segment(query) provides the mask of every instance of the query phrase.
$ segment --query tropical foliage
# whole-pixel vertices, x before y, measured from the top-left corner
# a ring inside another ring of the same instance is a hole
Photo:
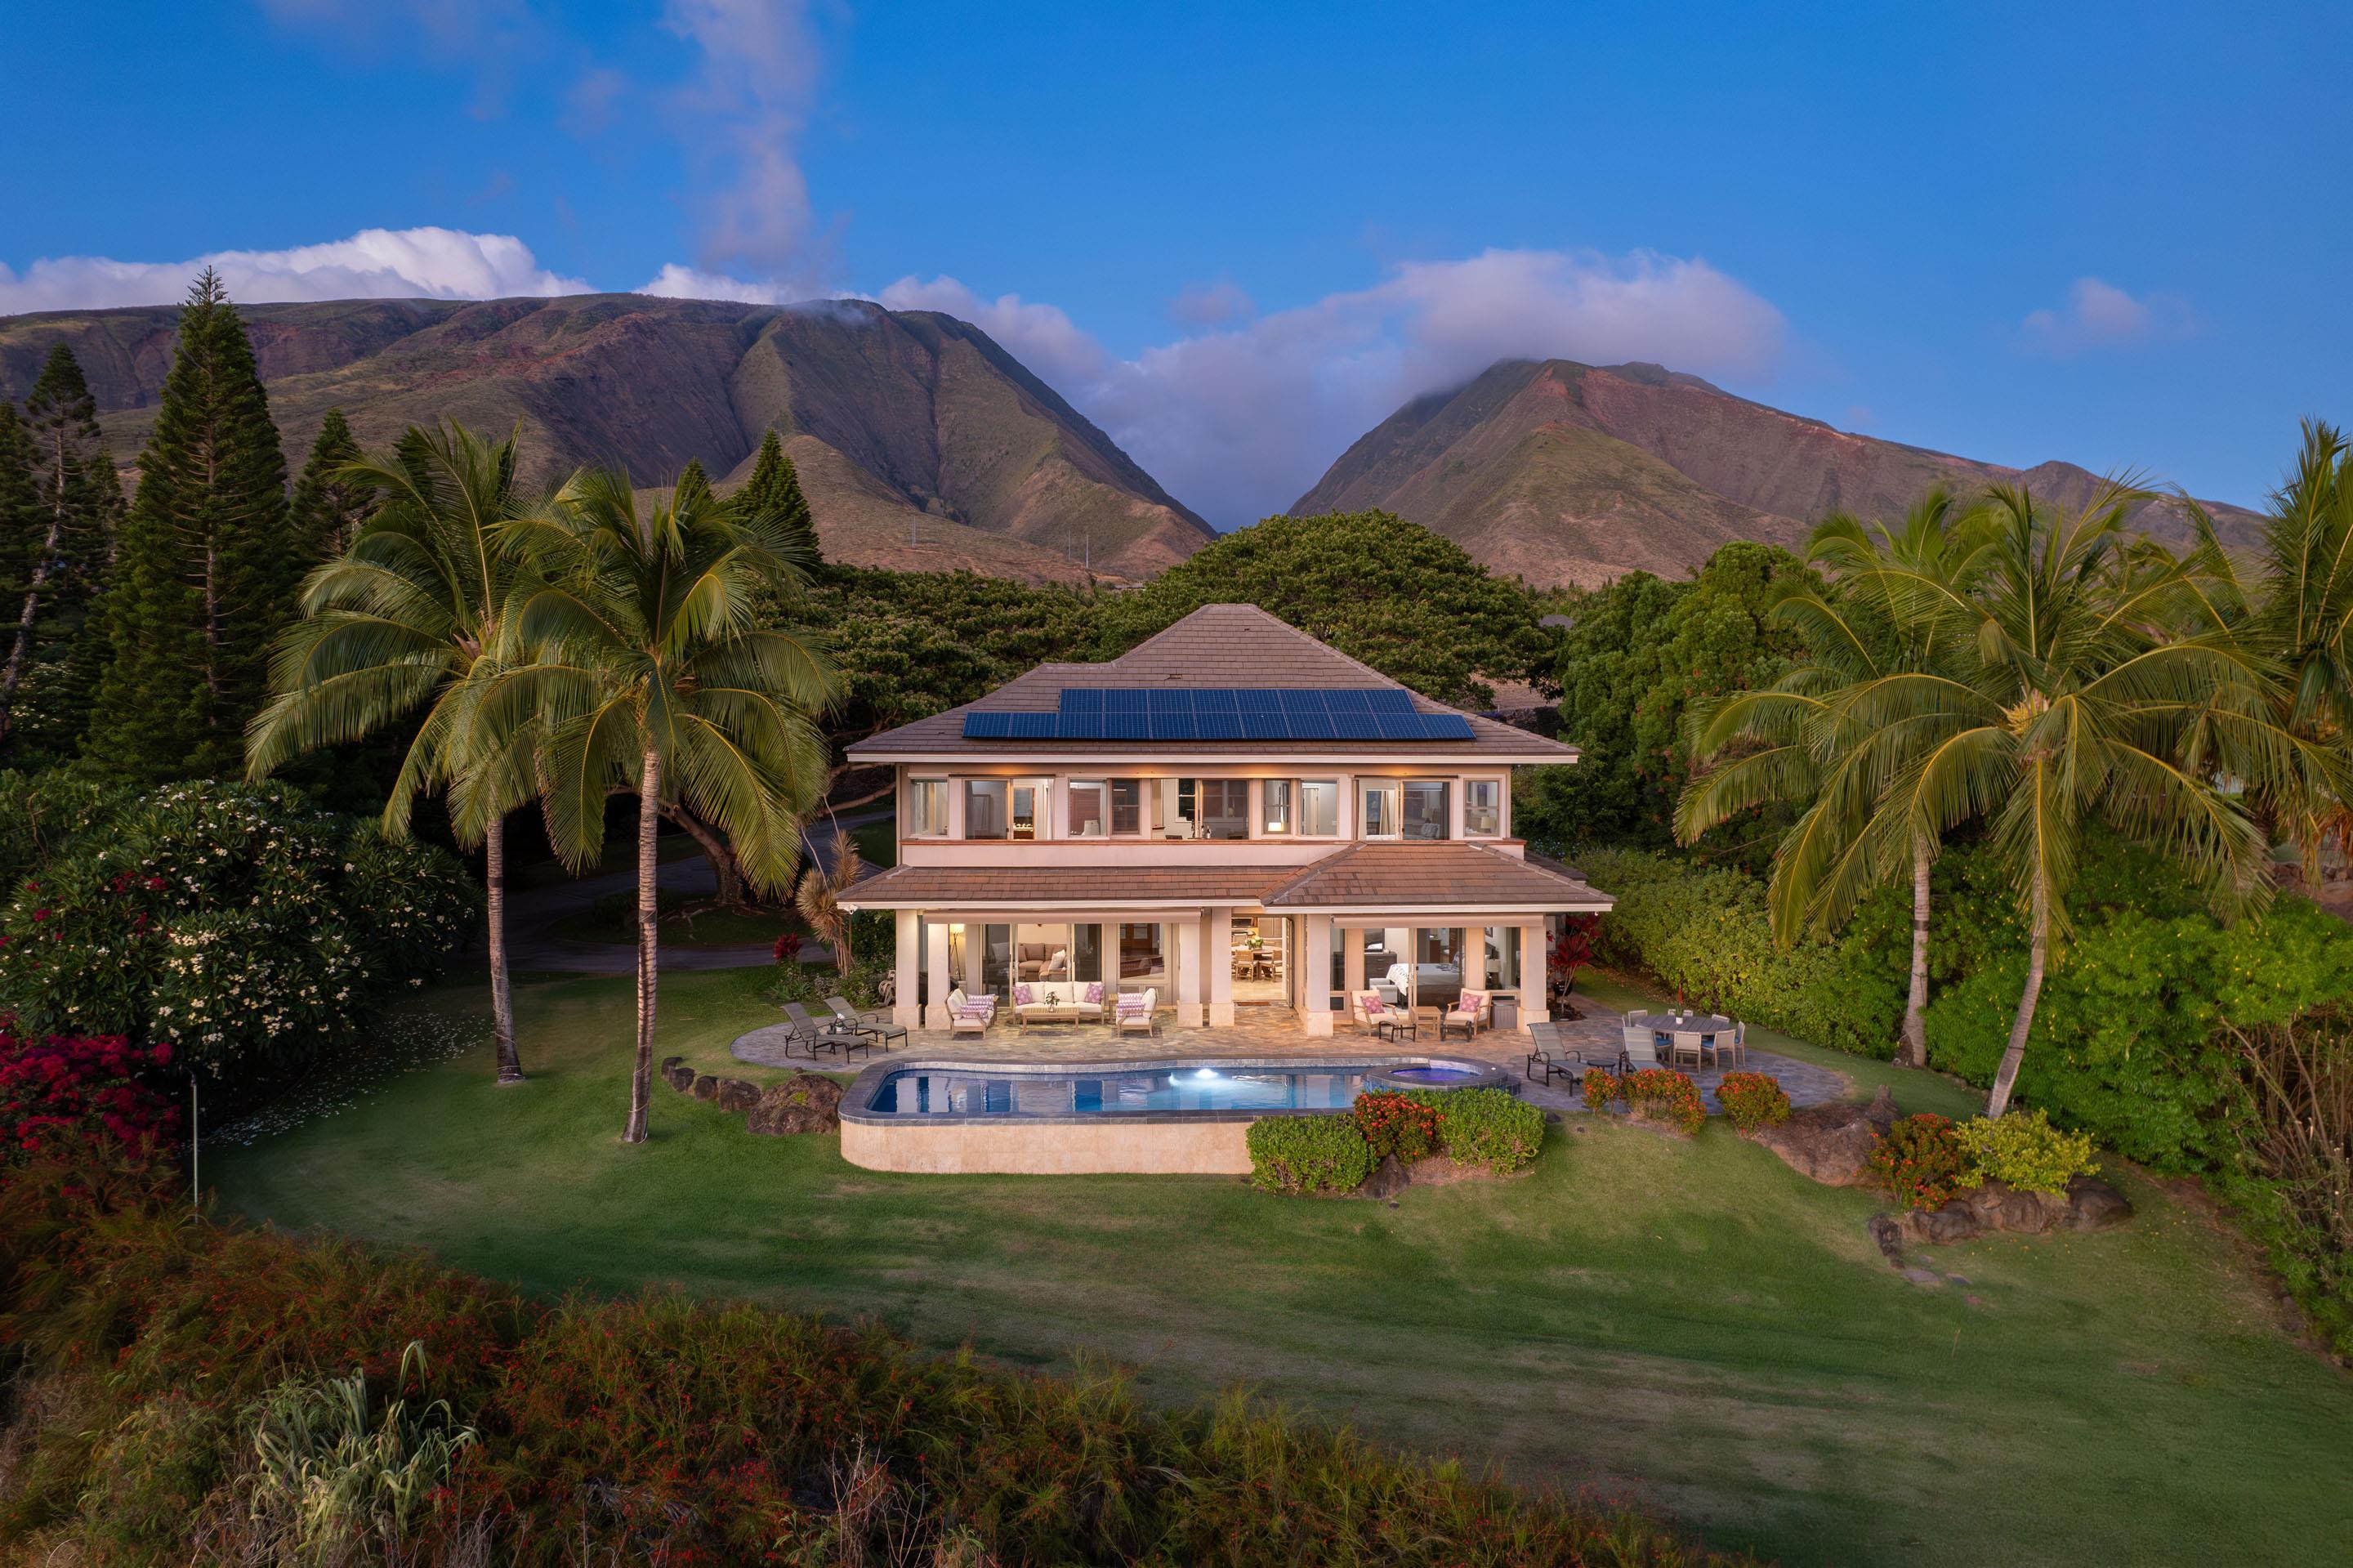
[[[170,1044],[135,1045],[121,1036],[27,1036],[17,1033],[11,1022],[0,1019],[0,1162],[21,1161],[42,1152],[131,1156],[160,1150],[177,1139],[180,1125],[177,1106],[159,1093],[151,1080],[170,1067],[174,1055]]]
[[[1865,1161],[1868,1173],[1905,1208],[1927,1211],[1942,1208],[1962,1187],[1974,1185],[1968,1158],[1951,1119],[1933,1113],[1921,1113],[1898,1118],[1877,1140]]]
[[[2063,1130],[2052,1125],[2046,1113],[2039,1109],[2012,1110],[1999,1118],[1975,1118],[1959,1125],[1956,1132],[1975,1179],[1997,1180],[2019,1191],[2062,1193],[2075,1176],[2094,1173],[2098,1169],[2089,1134]]]

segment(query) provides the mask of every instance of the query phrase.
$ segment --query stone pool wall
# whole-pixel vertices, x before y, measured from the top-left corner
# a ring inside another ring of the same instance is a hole
[[[1247,1174],[1251,1168],[1246,1139],[1250,1119],[1211,1119],[1196,1116],[1158,1121],[1124,1119],[1092,1125],[1072,1121],[991,1123],[974,1119],[931,1124],[921,1118],[862,1121],[844,1118],[840,1129],[840,1149],[846,1161],[871,1170],[927,1173],[1099,1174]]]

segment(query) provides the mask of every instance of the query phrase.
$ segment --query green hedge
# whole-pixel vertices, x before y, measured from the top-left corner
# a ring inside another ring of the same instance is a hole
[[[1250,1125],[1246,1138],[1253,1166],[1251,1181],[1261,1189],[1289,1193],[1345,1192],[1354,1191],[1370,1177],[1377,1162],[1353,1116],[1290,1116],[1265,1118]]]
[[[1515,1171],[1533,1163],[1541,1147],[1546,1124],[1540,1108],[1500,1088],[1466,1088],[1462,1089],[1408,1091],[1403,1097],[1432,1108],[1439,1118],[1439,1150],[1459,1162],[1502,1173]]]

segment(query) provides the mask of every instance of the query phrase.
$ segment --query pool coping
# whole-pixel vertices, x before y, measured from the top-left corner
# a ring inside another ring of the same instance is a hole
[[[1493,1065],[1475,1058],[1407,1054],[1344,1057],[1301,1055],[1142,1057],[1076,1062],[992,1059],[959,1056],[915,1055],[870,1062],[844,1092],[838,1113],[844,1123],[904,1129],[972,1125],[1003,1127],[1159,1125],[1195,1126],[1221,1123],[1245,1123],[1271,1118],[1345,1115],[1351,1107],[1079,1113],[874,1113],[868,1107],[887,1075],[913,1070],[956,1071],[1024,1076],[1080,1076],[1136,1071],[1170,1071],[1188,1068],[1248,1069],[1313,1067],[1329,1071],[1391,1069],[1401,1066],[1441,1065],[1487,1071]]]

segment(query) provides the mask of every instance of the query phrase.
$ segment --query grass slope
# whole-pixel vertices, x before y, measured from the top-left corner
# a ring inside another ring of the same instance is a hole
[[[1134,1363],[1153,1396],[1190,1402],[1233,1383],[1358,1425],[1385,1441],[1498,1459],[1517,1479],[1630,1495],[1679,1517],[1715,1542],[1801,1563],[1984,1563],[2307,1562],[2333,1559],[2353,1510],[2353,1405],[2346,1379],[2290,1343],[2211,1221],[2126,1172],[2140,1217],[2122,1233],[1946,1248],[1935,1261],[1968,1282],[1926,1290],[1891,1271],[1863,1234],[1872,1197],[1812,1186],[1716,1124],[1688,1144],[1583,1117],[1553,1136],[1535,1172],[1508,1183],[1409,1191],[1399,1206],[1276,1200],[1227,1179],[899,1177],[848,1167],[830,1140],[752,1139],[737,1118],[659,1089],[649,1146],[620,1146],[630,1018],[628,981],[575,978],[517,989],[529,1086],[500,1091],[480,1052],[395,1079],[354,1108],[252,1147],[207,1155],[225,1206],[290,1226],[330,1226],[551,1291],[660,1285],[881,1319],[924,1340],[1049,1367],[1086,1348]],[[758,970],[665,980],[664,1047],[721,1070],[733,1034],[768,1017]],[[1948,1109],[1958,1090],[1923,1075],[1835,1057],[1865,1083],[1885,1076],[1911,1106]],[[425,1010],[476,1010],[480,990],[458,984],[413,1001]]]

